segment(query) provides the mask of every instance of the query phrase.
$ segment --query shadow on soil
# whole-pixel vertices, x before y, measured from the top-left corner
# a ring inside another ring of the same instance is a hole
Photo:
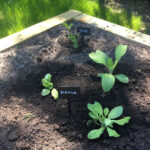
[[[6,122],[8,123],[4,125],[6,126],[1,126],[0,129],[0,149],[3,150],[12,150],[12,146],[16,144],[16,139],[17,141],[20,137],[21,136],[28,131],[29,133],[28,129],[24,130],[22,130],[26,128],[25,126],[21,126],[21,129],[20,126],[17,122],[13,121],[14,122],[10,121],[10,122]],[[21,141],[16,147],[16,149],[21,150],[28,150],[32,149],[30,147],[30,141],[29,139],[32,139],[32,136],[28,135],[28,138],[27,140],[25,135],[22,138],[27,142],[22,143]]]
[[[126,55],[123,59],[118,65],[115,73],[124,73],[129,77],[131,82],[127,85],[121,84],[117,82],[113,90],[108,94],[104,97],[102,97],[102,91],[100,86],[100,79],[94,78],[90,76],[95,74],[92,70],[97,70],[100,72],[105,70],[101,65],[97,65],[91,61],[87,60],[84,64],[77,65],[73,63],[63,63],[52,60],[42,62],[34,63],[31,58],[28,63],[23,67],[30,70],[26,72],[24,69],[18,70],[14,64],[15,64],[18,59],[20,59],[20,55],[27,56],[30,54],[25,51],[23,53],[19,51],[13,59],[10,59],[12,66],[13,70],[16,76],[12,80],[10,94],[5,94],[6,97],[14,96],[20,98],[22,98],[29,103],[30,103],[36,108],[42,109],[42,113],[40,112],[36,115],[41,116],[47,115],[50,117],[45,121],[49,124],[55,124],[59,125],[58,127],[53,129],[62,135],[70,141],[85,141],[86,135],[89,130],[86,126],[86,122],[88,119],[88,112],[86,106],[88,102],[92,103],[96,100],[101,102],[102,106],[112,108],[121,104],[124,108],[124,116],[132,116],[132,120],[127,126],[119,128],[116,125],[115,127],[122,137],[127,137],[126,128],[128,131],[132,130],[132,125],[139,124],[137,125],[147,126],[149,125],[145,120],[140,112],[140,102],[136,107],[133,94],[141,93],[141,95],[146,92],[147,87],[142,83],[146,83],[145,77],[149,75],[149,71],[143,74],[143,72],[148,69],[146,68],[141,69],[142,66],[148,66],[149,64],[140,60],[135,60],[134,56],[131,52],[131,50],[128,50]],[[58,103],[54,102],[50,96],[43,98],[40,94],[42,88],[41,84],[41,80],[44,76],[48,72],[53,75],[53,80],[55,87],[62,86],[81,86],[82,94],[81,99],[77,100],[77,102],[73,101],[72,106],[72,117],[68,115],[67,108],[67,101],[62,99],[58,100]],[[101,140],[107,141],[109,139],[105,133]],[[26,105],[22,105],[28,109],[29,109]],[[83,53],[84,56],[89,54]],[[36,46],[36,43],[32,45]],[[2,100],[0,103],[4,103]],[[129,59],[128,63],[126,61]],[[56,55],[59,56],[59,53]]]

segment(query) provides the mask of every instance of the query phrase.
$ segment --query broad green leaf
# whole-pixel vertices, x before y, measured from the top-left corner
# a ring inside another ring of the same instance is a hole
[[[110,72],[112,73],[113,71],[113,60],[110,58],[108,58],[107,62],[107,66]]]
[[[120,60],[123,55],[125,55],[127,49],[127,45],[121,45],[121,44],[117,46],[115,52],[115,56],[116,60]]]
[[[109,92],[112,88],[114,85],[115,81],[115,77],[111,74],[105,73],[104,75],[103,73],[102,80],[102,87],[104,91],[105,92]]]
[[[123,125],[127,123],[128,123],[131,118],[132,117],[125,117],[125,118],[118,120],[114,120],[112,121],[119,125]]]
[[[97,74],[99,78],[100,76],[100,79],[103,75],[103,73],[98,73],[99,74]]]
[[[58,95],[59,97],[58,92],[54,87],[51,92],[51,94],[55,100],[58,99]]]
[[[129,81],[128,77],[126,75],[122,74],[117,74],[119,75],[115,75],[115,76],[117,79],[118,80],[123,83],[128,83]]]
[[[101,115],[103,115],[103,109],[100,103],[96,101],[95,102],[93,107],[95,112]]]
[[[95,104],[88,103],[87,106],[88,109],[92,112],[94,112],[93,105]]]
[[[103,133],[105,128],[101,127],[100,129],[95,129],[90,131],[87,136],[89,138],[87,139],[91,139],[90,140],[99,138]]]
[[[108,67],[112,67],[113,65],[113,61],[110,57],[109,59],[108,57],[107,64]]]
[[[109,136],[112,137],[119,137],[120,136],[115,130],[108,127],[107,126],[107,131]]]
[[[98,116],[94,113],[92,112],[90,112],[88,113],[91,118],[98,120]]]
[[[52,89],[53,87],[53,83],[48,81],[44,78],[42,80],[42,85],[47,88]]]
[[[105,107],[104,112],[105,117],[108,115],[109,111],[109,110],[110,109],[106,108]]]
[[[108,118],[113,119],[115,119],[121,116],[123,112],[123,107],[122,106],[118,106],[114,108],[113,108],[110,112],[108,116]]]
[[[111,119],[107,118],[104,120],[105,125],[108,126],[112,125],[113,121]]]
[[[93,120],[88,120],[87,122],[87,126],[90,126],[92,124]]]
[[[109,57],[103,52],[99,50],[95,51],[97,52],[93,52],[89,54],[89,56],[94,62],[102,64],[106,66],[107,66],[107,60]]]
[[[48,74],[45,75],[45,79],[48,81],[52,81],[51,80],[52,75],[48,73]]]
[[[43,89],[41,93],[42,96],[46,96],[50,94],[50,90],[48,89]]]

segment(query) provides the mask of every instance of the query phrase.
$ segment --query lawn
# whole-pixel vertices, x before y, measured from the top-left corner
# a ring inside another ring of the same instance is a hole
[[[111,8],[107,8],[102,4],[100,4],[99,0],[79,0],[81,1],[73,0],[1,0],[0,3],[0,38],[1,38],[16,32],[46,19],[57,15],[70,9],[73,9],[81,11],[89,15],[95,16],[123,26],[130,28],[134,30],[139,31],[142,23],[142,17],[135,14],[128,15],[127,11],[123,10],[122,12],[112,10]]]

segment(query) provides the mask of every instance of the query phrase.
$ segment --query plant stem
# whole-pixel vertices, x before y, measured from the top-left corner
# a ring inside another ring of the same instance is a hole
[[[119,61],[117,60],[116,60],[113,66],[113,67],[112,74],[114,70],[115,69]]]
[[[95,124],[99,125],[101,124],[97,123],[97,121],[93,119],[95,123]]]

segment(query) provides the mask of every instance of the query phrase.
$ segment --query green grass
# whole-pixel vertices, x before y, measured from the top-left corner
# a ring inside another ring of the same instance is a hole
[[[78,10],[90,15],[98,17],[123,26],[139,31],[141,26],[142,20],[141,16],[138,16],[134,14],[128,15],[128,13],[124,10],[120,13],[104,6],[103,5],[99,5],[98,0],[0,0],[0,38],[1,38],[16,32],[46,19],[57,15],[61,13],[70,9],[73,9]]]

